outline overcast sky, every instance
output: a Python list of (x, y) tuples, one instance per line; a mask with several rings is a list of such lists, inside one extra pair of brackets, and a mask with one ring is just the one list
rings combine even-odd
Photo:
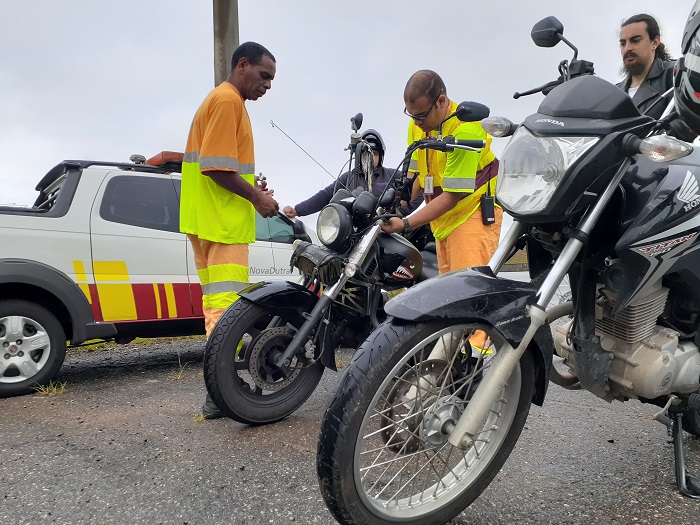
[[(255, 134), (256, 169), (266, 175), (280, 205), (294, 205), (333, 180), (270, 123), (271, 119), (332, 173), (337, 174), (347, 159), (351, 115), (364, 113), (364, 127), (376, 128), (383, 134), (388, 150), (386, 165), (395, 166), (405, 152), (408, 118), (403, 115), (402, 91), (409, 76), (418, 69), (434, 69), (444, 78), (450, 99), (479, 101), (491, 107), (491, 115), (504, 115), (518, 122), (538, 108), (542, 95), (514, 100), (511, 95), (557, 78), (557, 64), (573, 54), (562, 42), (555, 48), (536, 48), (530, 37), (531, 26), (545, 16), (554, 15), (564, 24), (566, 37), (578, 47), (580, 57), (594, 62), (597, 75), (615, 82), (620, 79), (618, 37), (620, 21), (635, 13), (648, 12), (660, 21), (663, 39), (674, 57), (678, 55), (682, 30), (693, 1), (550, 0), (469, 2), (367, 1), (344, 3), (326, 0), (239, 0), (240, 39), (263, 43), (277, 58), (277, 75), (269, 92), (260, 100), (247, 103)], [(30, 204), (35, 198), (34, 186), (51, 167), (65, 158), (127, 161), (134, 152), (150, 156), (162, 150), (183, 151), (193, 113), (214, 84), (211, 0), (119, 0), (34, 0), (21, 2), (2, 0), (0, 4), (0, 152), (0, 203)], [(500, 152), (508, 139), (495, 139), (495, 151)]]

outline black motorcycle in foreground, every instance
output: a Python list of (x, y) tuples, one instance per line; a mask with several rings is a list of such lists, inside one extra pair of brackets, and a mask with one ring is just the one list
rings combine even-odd
[[(355, 348), (384, 320), (383, 306), (390, 296), (423, 279), (437, 274), (435, 254), (422, 250), (400, 235), (383, 233), (378, 224), (379, 218), (393, 216), (390, 212), (396, 203), (394, 185), (392, 180), (380, 198), (360, 187), (352, 191), (340, 187), (318, 217), (317, 233), (322, 246), (296, 240), (291, 262), (303, 275), (302, 282), (266, 282), (253, 285), (238, 293), (241, 297), (220, 318), (207, 343), (204, 361), (204, 378), (210, 396), (221, 410), (232, 419), (248, 424), (263, 424), (280, 420), (298, 409), (314, 391), (326, 367), (336, 371), (335, 349), (340, 346)], [(370, 146), (357, 131), (361, 127), (362, 114), (351, 118), (354, 132), (350, 143), (351, 161), (356, 160), (351, 177), (368, 177), (363, 187), (372, 188), (373, 156)], [(428, 239), (417, 230), (418, 237), (412, 240), (423, 249)], [(424, 258), (432, 261), (431, 268), (424, 265)]]
[[(342, 524), (444, 524), (462, 511), (486, 489), (513, 450), (526, 421), (531, 403), (543, 404), (549, 380), (569, 389), (585, 389), (607, 401), (636, 399), (659, 406), (657, 419), (672, 427), (678, 488), (686, 495), (699, 495), (700, 483), (685, 473), (682, 430), (700, 436), (700, 186), (700, 154), (691, 145), (661, 133), (676, 116), (670, 90), (663, 103), (669, 106), (660, 121), (641, 115), (625, 92), (592, 74), (592, 63), (575, 59), (560, 64), (561, 78), (529, 93), (548, 93), (537, 112), (517, 127), (505, 119), (489, 118), (482, 124), (494, 136), (513, 136), (501, 158), (497, 192), (499, 202), (515, 221), (487, 266), (448, 273), (414, 287), (389, 302), (384, 309), (389, 317), (360, 347), (343, 374), (322, 423), (316, 460), (321, 492), (334, 517)], [(495, 276), (504, 263), (525, 244), (533, 285)], [(531, 34), (538, 45), (548, 47), (565, 40), (560, 22), (551, 16), (536, 24)], [(568, 274), (574, 299), (571, 303), (547, 307), (559, 284)], [(468, 339), (478, 330), (487, 333), (487, 345), (475, 350)], [(569, 370), (563, 373), (552, 365), (555, 353)], [(564, 318), (564, 324), (554, 326), (552, 321)]]

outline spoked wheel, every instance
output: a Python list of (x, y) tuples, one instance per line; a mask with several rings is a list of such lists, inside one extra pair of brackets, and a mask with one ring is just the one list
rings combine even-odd
[(315, 362), (313, 356), (295, 355), (288, 367), (276, 366), (277, 357), (281, 356), (294, 336), (300, 323), (299, 316), (289, 312), (271, 312), (241, 297), (223, 315), (215, 327), (209, 339), (205, 350), (204, 369), (205, 382), (210, 395), (218, 407), (230, 418), (246, 424), (264, 424), (279, 420), (289, 415), (301, 406), (313, 392), (321, 378), (325, 367), (319, 362)]
[[(444, 524), (465, 509), (491, 482), (512, 450), (525, 423), (534, 389), (534, 367), (531, 355), (526, 352), (490, 411), (480, 433), (465, 449), (453, 447), (448, 440), (451, 431), (481, 383), (493, 357), (510, 346), (493, 328), (469, 323), (449, 325), (444, 322), (414, 324), (385, 324), (379, 327), (360, 348), (343, 375), (335, 396), (322, 422), (317, 461), (317, 468), (324, 500), (339, 522), (345, 524), (367, 523)], [(486, 344), (474, 350), (469, 340), (477, 329), (487, 336)]]

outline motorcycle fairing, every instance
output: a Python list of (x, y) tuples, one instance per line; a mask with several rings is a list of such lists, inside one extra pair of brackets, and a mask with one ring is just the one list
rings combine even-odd
[[(688, 270), (695, 275), (700, 265), (700, 164), (700, 152), (693, 152), (690, 156), (655, 170), (663, 176), (649, 177), (659, 181), (649, 185), (647, 204), (637, 214), (616, 244), (615, 250), (626, 270), (625, 283), (620, 289), (615, 311), (628, 305), (666, 275)], [(694, 286), (698, 283), (687, 283)]]
[[(536, 287), (532, 284), (498, 277), (494, 275), (490, 267), (484, 266), (449, 272), (418, 284), (390, 300), (384, 308), (389, 316), (415, 322), (453, 319), (458, 320), (466, 320), (488, 324), (496, 328), (512, 346), (517, 347), (523, 334), (527, 331), (531, 321), (525, 308), (534, 302)], [(554, 345), (549, 325), (545, 323), (537, 332), (533, 340), (540, 352), (542, 357), (538, 367), (537, 390), (532, 402), (541, 405), (546, 393), (554, 350)]]

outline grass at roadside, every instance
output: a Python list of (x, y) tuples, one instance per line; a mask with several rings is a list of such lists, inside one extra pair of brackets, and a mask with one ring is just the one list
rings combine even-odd
[(67, 382), (55, 381), (51, 380), (48, 384), (44, 385), (38, 385), (32, 389), (39, 395), (46, 396), (53, 396), (63, 394), (65, 390)]

